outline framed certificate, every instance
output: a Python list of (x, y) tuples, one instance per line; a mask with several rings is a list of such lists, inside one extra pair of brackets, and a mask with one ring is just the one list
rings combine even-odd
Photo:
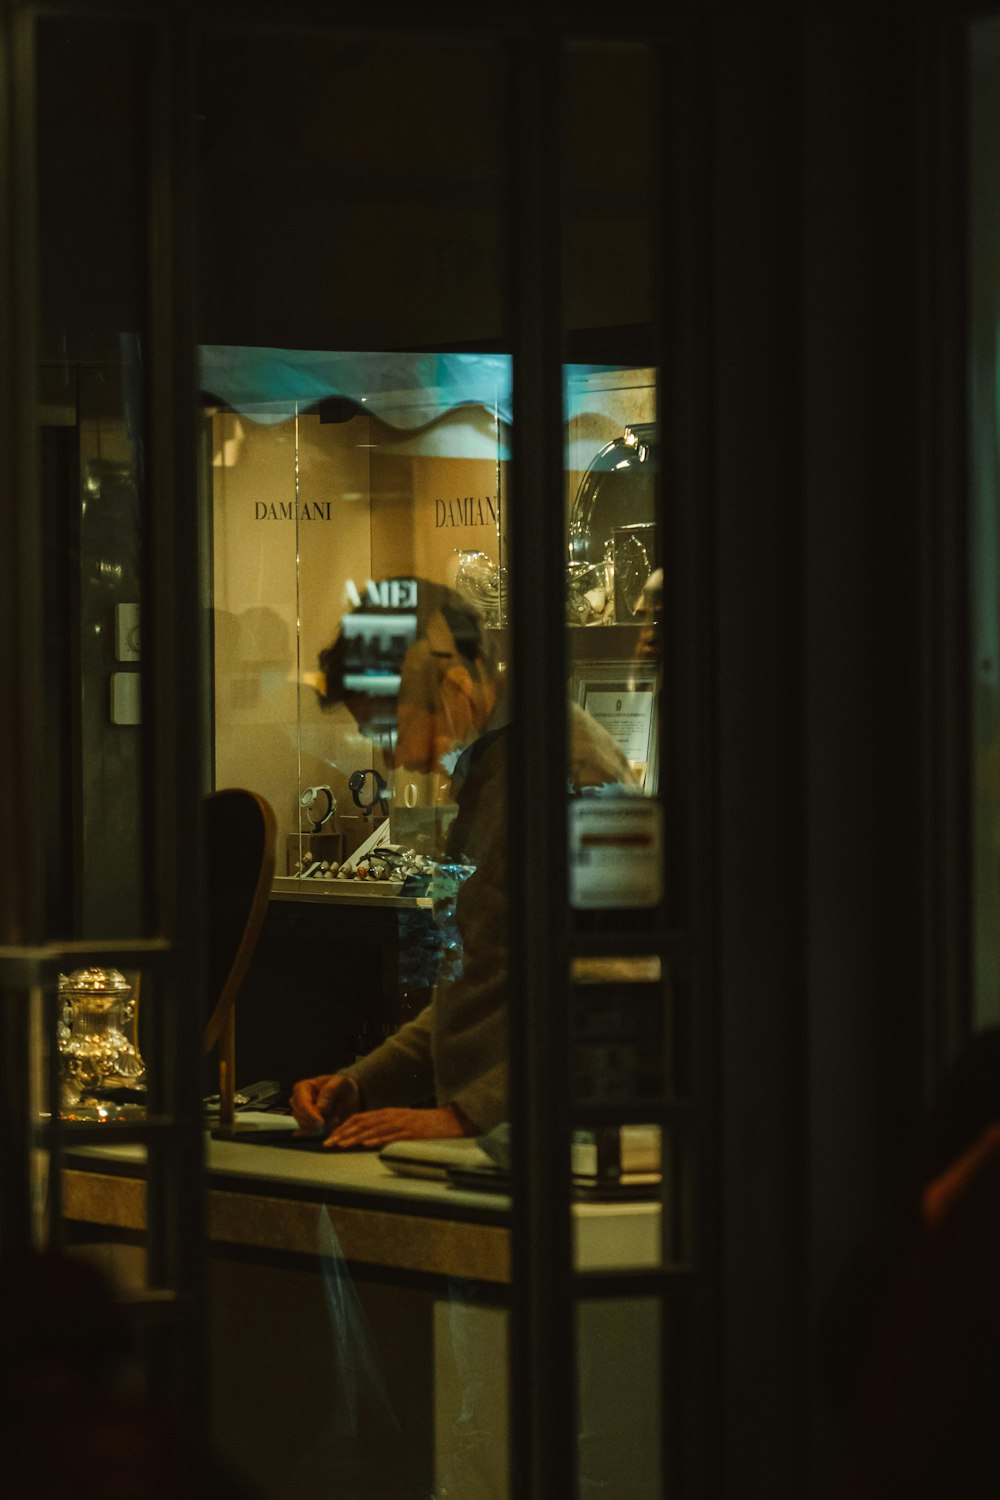
[(657, 699), (655, 670), (651, 667), (618, 663), (582, 663), (574, 675), (574, 695), (580, 706), (610, 734), (634, 770), (645, 792), (651, 796), (656, 793), (657, 765)]

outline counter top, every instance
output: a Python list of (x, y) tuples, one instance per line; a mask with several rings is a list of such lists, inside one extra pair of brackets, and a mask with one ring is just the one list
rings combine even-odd
[[(258, 1184), (261, 1190), (278, 1191), (286, 1195), (322, 1199), (331, 1194), (346, 1201), (360, 1198), (369, 1202), (376, 1198), (387, 1210), (414, 1210), (500, 1222), (508, 1221), (511, 1204), (508, 1196), (489, 1191), (477, 1192), (428, 1179), (402, 1176), (389, 1169), (372, 1150), (326, 1152), (315, 1148), (300, 1149), (253, 1143), (252, 1136), (255, 1127), (294, 1134), (296, 1127), (292, 1117), (245, 1111), (236, 1116), (246, 1131), (246, 1139), (219, 1139), (206, 1135), (206, 1168), (213, 1186)], [(74, 1148), (70, 1137), (66, 1147), (73, 1157), (100, 1161), (120, 1175), (129, 1175), (129, 1169), (144, 1169), (145, 1147), (135, 1144), (112, 1144)]]
[[(465, 1276), (504, 1283), (510, 1276), (510, 1197), (490, 1191), (476, 1192), (439, 1181), (401, 1176), (389, 1169), (373, 1151), (329, 1153), (207, 1138), (210, 1237), (216, 1241), (309, 1255), (319, 1254), (321, 1237), (332, 1227), (347, 1259), (412, 1271)], [(74, 1148), (69, 1141), (63, 1189), (66, 1218), (133, 1231), (145, 1228), (145, 1149), (139, 1145), (105, 1145)], [(576, 1267), (581, 1270), (651, 1268), (659, 1264), (661, 1209), (658, 1201), (572, 1204)], [(248, 1114), (239, 1117), (246, 1125), (295, 1130), (291, 1117)]]

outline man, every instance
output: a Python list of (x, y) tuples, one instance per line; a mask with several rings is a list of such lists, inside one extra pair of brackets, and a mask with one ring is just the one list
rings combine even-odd
[[(487, 727), (502, 716), (497, 665), (484, 622), (472, 606), (448, 588), (418, 580), (415, 628), (399, 672), (398, 702), (357, 693), (364, 674), (354, 670), (362, 654), (351, 651), (357, 623), (320, 658), (326, 680), (325, 705), (344, 700), (361, 726), (384, 732), (394, 709), (396, 736), (391, 755), (394, 766), (423, 772), (439, 768), (461, 750), (453, 775), (458, 811), (448, 833), (440, 877), (455, 884), (454, 916), (461, 946), (446, 949), (432, 1000), (422, 1012), (366, 1057), (341, 1070), (297, 1082), (289, 1103), (301, 1130), (325, 1135), (325, 1147), (378, 1149), (396, 1140), (481, 1135), (508, 1118), (507, 937), (507, 727)], [(570, 705), (570, 788), (635, 782), (629, 766), (609, 735), (576, 705)], [(383, 682), (394, 676), (382, 662)]]

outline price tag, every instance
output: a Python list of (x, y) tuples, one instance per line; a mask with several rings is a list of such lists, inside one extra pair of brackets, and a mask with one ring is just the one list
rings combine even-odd
[(571, 905), (576, 908), (646, 908), (658, 905), (662, 896), (662, 808), (656, 799), (640, 797), (581, 797), (569, 802), (569, 860)]

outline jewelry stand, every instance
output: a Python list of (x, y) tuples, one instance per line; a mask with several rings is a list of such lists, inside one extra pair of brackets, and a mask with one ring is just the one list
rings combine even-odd
[(286, 875), (293, 877), (302, 873), (316, 863), (326, 862), (327, 866), (334, 865), (338, 866), (343, 863), (345, 841), (343, 833), (325, 831), (308, 833), (290, 833), (286, 835)]

